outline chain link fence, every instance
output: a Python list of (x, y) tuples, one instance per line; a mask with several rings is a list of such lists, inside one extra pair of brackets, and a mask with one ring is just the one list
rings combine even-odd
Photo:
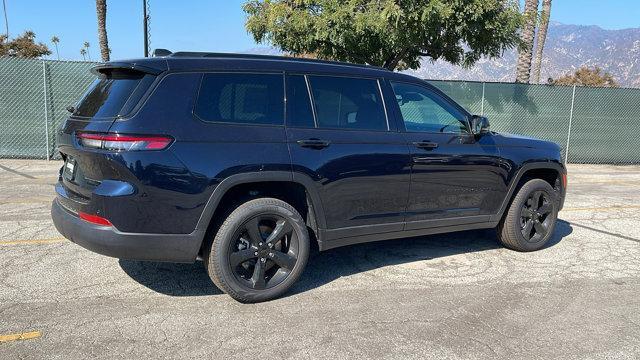
[(10, 58), (0, 58), (0, 158), (51, 158), (55, 156), (55, 131), (68, 114), (66, 107), (75, 103), (95, 77), (89, 70), (96, 63)]
[(572, 163), (590, 163), (627, 164), (640, 163), (640, 137), (636, 135), (635, 127), (640, 126), (640, 89), (606, 88), (589, 88), (583, 87), (453, 81), (429, 81), (434, 85), (458, 102), (472, 113), (487, 116), (494, 131), (520, 134), (550, 140), (562, 146), (565, 161)]
[[(429, 81), (473, 113), (488, 116), (493, 130), (525, 135), (554, 141), (562, 147), (565, 160), (572, 163), (609, 163), (613, 164), (640, 163), (640, 136), (636, 135), (636, 127), (640, 125), (640, 89), (591, 88), (522, 84), (451, 81)], [(67, 115), (66, 107), (75, 104), (95, 76), (88, 71), (96, 63), (8, 58), (0, 58), (0, 158), (55, 158), (55, 131)]]

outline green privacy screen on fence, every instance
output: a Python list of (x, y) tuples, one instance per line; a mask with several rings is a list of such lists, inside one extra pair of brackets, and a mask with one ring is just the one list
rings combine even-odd
[[(575, 88), (559, 86), (449, 81), (429, 81), (473, 113), (486, 115), (490, 120), (492, 129), (499, 132), (506, 132), (547, 139), (558, 143), (568, 155), (566, 159), (572, 163), (640, 163), (640, 140), (636, 128), (640, 123), (640, 89)], [(74, 104), (95, 77), (88, 71), (95, 63), (0, 58), (0, 158), (43, 158), (55, 156), (54, 132), (67, 114), (66, 107)]]
[(501, 83), (486, 83), (447, 81), (429, 81), (474, 114), (482, 114), (488, 117), (494, 131), (526, 135), (553, 141), (561, 146), (568, 163), (609, 163), (613, 164), (640, 163), (640, 137), (636, 133), (636, 127), (640, 125), (640, 89), (585, 88), (581, 87), (559, 86)]
[(0, 157), (45, 158), (54, 154), (54, 131), (67, 115), (66, 107), (75, 103), (95, 77), (89, 70), (95, 63), (21, 59), (15, 58), (0, 58)]

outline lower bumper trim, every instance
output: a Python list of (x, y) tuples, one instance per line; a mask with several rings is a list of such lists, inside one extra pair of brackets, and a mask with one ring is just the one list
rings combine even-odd
[(189, 234), (159, 234), (137, 233), (125, 233), (111, 227), (92, 224), (82, 220), (62, 207), (56, 198), (52, 203), (51, 214), (56, 229), (67, 239), (87, 249), (100, 254), (121, 259), (192, 263), (196, 260), (204, 235), (204, 230), (196, 230)]

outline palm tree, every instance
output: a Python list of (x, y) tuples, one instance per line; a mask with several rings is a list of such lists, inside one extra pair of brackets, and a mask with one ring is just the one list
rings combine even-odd
[(100, 50), (102, 61), (110, 61), (110, 54), (106, 29), (106, 19), (107, 7), (106, 0), (96, 0), (96, 10), (98, 22), (98, 37)]
[(541, 64), (543, 55), (544, 47), (546, 40), (549, 22), (550, 15), (551, 5), (552, 0), (542, 0), (542, 7), (540, 24), (538, 34), (537, 46), (536, 51), (536, 56), (534, 64), (533, 77), (535, 83), (539, 83), (540, 81)]
[(519, 52), (517, 67), (516, 82), (523, 83), (528, 83), (530, 79), (530, 75), (532, 58), (533, 46), (537, 16), (538, 0), (525, 0), (524, 17), (524, 23), (521, 34), (521, 39), (522, 43)]
[(51, 39), (51, 41), (54, 45), (56, 50), (57, 60), (60, 60), (59, 53), (58, 44), (60, 40), (59, 39), (57, 36), (53, 36)]
[(9, 38), (9, 30), (8, 21), (8, 17), (6, 9), (6, 2), (7, 1), (3, 0), (3, 4), (4, 16), (6, 28), (6, 35), (7, 41)]
[(86, 57), (85, 56), (87, 53), (86, 49), (83, 47), (82, 49), (81, 47), (80, 53), (83, 57), (83, 61), (86, 61)]
[(86, 50), (87, 58), (88, 56), (89, 61), (91, 61), (91, 58), (89, 50), (90, 46), (90, 43), (85, 41), (83, 45)]

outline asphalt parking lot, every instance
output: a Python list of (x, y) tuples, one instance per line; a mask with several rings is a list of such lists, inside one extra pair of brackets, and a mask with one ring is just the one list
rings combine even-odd
[(271, 302), (249, 305), (239, 304), (212, 286), (201, 264), (170, 264), (121, 261), (91, 253), (61, 238), (50, 221), (49, 210), (60, 162), (0, 160), (0, 359), (46, 358), (81, 359), (90, 357), (110, 359), (153, 358), (236, 358), (349, 359), (358, 358), (441, 359), (551, 359), (640, 359), (640, 166), (569, 166), (569, 193), (550, 246), (536, 253), (518, 253), (499, 247), (493, 230), (467, 232), (366, 244), (331, 250), (314, 256), (300, 281), (288, 296)]

